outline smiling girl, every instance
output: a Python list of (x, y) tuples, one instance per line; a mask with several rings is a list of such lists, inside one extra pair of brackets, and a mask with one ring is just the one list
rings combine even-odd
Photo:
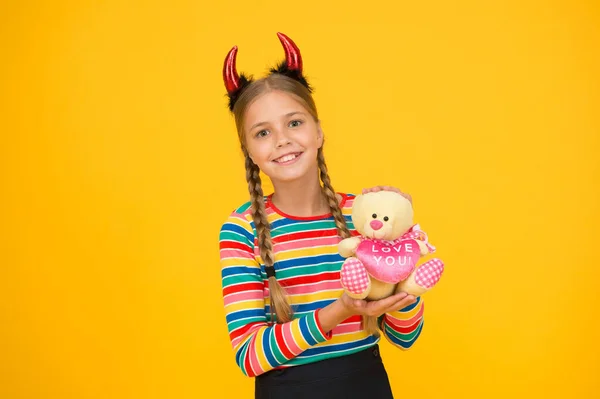
[[(391, 344), (403, 350), (410, 348), (420, 335), (423, 325), (423, 303), (421, 298), (402, 293), (377, 301), (353, 300), (345, 294), (340, 282), (340, 270), (344, 260), (337, 251), (341, 239), (358, 235), (350, 219), (354, 194), (336, 192), (333, 188), (324, 157), (324, 136), (310, 86), (303, 75), (302, 59), (297, 46), (285, 35), (277, 33), (287, 57), (263, 79), (255, 80), (237, 73), (235, 64), (238, 47), (233, 47), (226, 58), (223, 75), (245, 162), (250, 199), (232, 212), (222, 226), (219, 235), (223, 295), (228, 331), (237, 364), (244, 374), (255, 379), (255, 398), (365, 398), (392, 398), (392, 391), (378, 347), (380, 334), (368, 334), (361, 321), (363, 316), (379, 316), (379, 329)], [(261, 171), (271, 180), (274, 190), (268, 196), (263, 193), (260, 175)], [(382, 186), (362, 191), (394, 190), (398, 189)]]

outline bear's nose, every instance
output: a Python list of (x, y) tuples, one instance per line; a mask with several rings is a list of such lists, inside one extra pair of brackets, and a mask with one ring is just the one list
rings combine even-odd
[(381, 221), (377, 220), (372, 220), (370, 223), (371, 228), (374, 230), (379, 230), (382, 226), (383, 228), (383, 223)]

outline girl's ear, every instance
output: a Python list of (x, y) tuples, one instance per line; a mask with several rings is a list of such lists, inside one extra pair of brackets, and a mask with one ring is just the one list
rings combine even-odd
[(323, 146), (324, 138), (324, 134), (321, 127), (320, 121), (318, 121), (317, 124), (317, 136), (318, 148), (320, 148)]
[(254, 159), (250, 152), (246, 150), (248, 158), (253, 162), (254, 162)]

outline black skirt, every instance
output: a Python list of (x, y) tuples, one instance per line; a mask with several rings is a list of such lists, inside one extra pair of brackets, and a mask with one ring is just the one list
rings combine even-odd
[(269, 371), (255, 378), (255, 399), (319, 399), (323, 398), (348, 399), (370, 398), (377, 399), (393, 399), (392, 393), (387, 373), (383, 364), (378, 345), (357, 353), (337, 358), (329, 359), (310, 364)]

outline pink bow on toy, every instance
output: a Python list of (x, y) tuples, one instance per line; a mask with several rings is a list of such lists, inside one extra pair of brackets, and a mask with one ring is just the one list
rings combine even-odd
[(436, 252), (436, 248), (428, 242), (428, 237), (426, 233), (422, 231), (419, 224), (414, 224), (409, 230), (409, 231), (404, 234), (400, 239), (414, 239), (419, 240), (424, 242), (428, 249), (430, 253)]

